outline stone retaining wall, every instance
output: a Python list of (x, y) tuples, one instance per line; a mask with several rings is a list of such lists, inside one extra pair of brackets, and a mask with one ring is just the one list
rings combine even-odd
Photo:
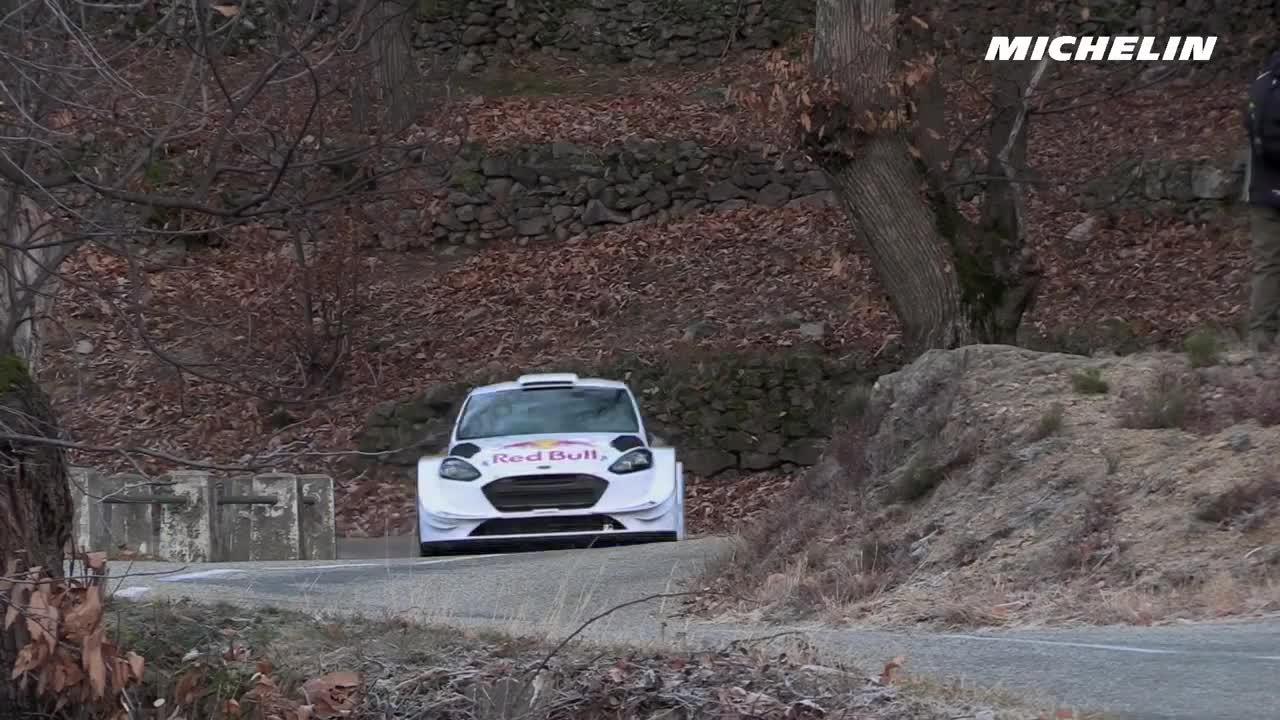
[(493, 239), (541, 240), (591, 234), (613, 225), (636, 222), (659, 223), (706, 207), (729, 208), (755, 203), (771, 207), (835, 205), (825, 174), (799, 154), (781, 153), (762, 145), (734, 148), (705, 147), (691, 142), (634, 141), (597, 150), (568, 144), (539, 145), (492, 153), (481, 147), (468, 147), (455, 163), (446, 190), (439, 191), (432, 205), (405, 211), (395, 198), (366, 207), (367, 218), (379, 228), (377, 242), (388, 249), (420, 247), (438, 242), (474, 244)]
[(1182, 160), (1134, 160), (1118, 163), (1113, 171), (1088, 184), (1083, 190), (1084, 205), (1089, 208), (1148, 206), (1153, 203), (1228, 203), (1242, 199), (1246, 160), (1244, 153), (1234, 158)]
[[(813, 28), (815, 4), (808, 0), (430, 0), (417, 0), (410, 9), (411, 44), (424, 58), (446, 58), (465, 71), (479, 70), (490, 58), (542, 51), (607, 63), (676, 64), (713, 60), (747, 49), (771, 49), (796, 33)], [(161, 32), (153, 36), (178, 41), (195, 37), (197, 25), (188, 5), (180, 4), (170, 20), (162, 19), (175, 4), (170, 0), (157, 0), (153, 8), (99, 11), (95, 18), (114, 29), (117, 36), (136, 37), (157, 29)], [(210, 27), (220, 42), (230, 36), (232, 52), (272, 43), (280, 11), (278, 0), (246, 0), (232, 19), (210, 11)], [(351, 0), (285, 0), (290, 23), (345, 21), (354, 14), (357, 3)]]
[[(717, 59), (741, 50), (773, 48), (794, 34), (814, 28), (815, 0), (418, 0), (412, 7), (412, 42), (424, 58), (444, 58), (466, 72), (481, 69), (495, 56), (547, 51), (606, 63), (675, 64)], [(1276, 0), (1076, 0), (1064, 15), (1069, 21), (1060, 34), (1091, 35), (1250, 35), (1277, 19)], [(279, 0), (245, 0), (238, 15), (230, 19), (210, 10), (210, 26), (220, 39), (230, 35), (234, 48), (248, 49), (273, 40), (277, 17), (287, 17), (295, 26), (309, 18), (349, 18), (358, 4), (353, 0), (282, 0), (287, 7), (281, 14)], [(965, 31), (960, 38), (966, 52), (984, 51), (990, 35), (1006, 25), (1007, 7), (987, 0), (959, 0), (952, 5), (951, 18), (963, 18)], [(154, 5), (132, 10), (98, 10), (95, 16), (125, 37), (137, 37), (152, 29), (174, 4), (172, 0), (157, 0)], [(193, 36), (196, 24), (189, 5), (180, 3), (172, 21), (164, 24), (162, 36), (179, 38)], [(1219, 43), (1216, 55), (1227, 55), (1250, 50), (1242, 43)]]
[(499, 0), (424, 0), (423, 20), (418, 25), (415, 45), (430, 53), (460, 53), (459, 70), (476, 70), (494, 57), (544, 49), (597, 62), (627, 62), (676, 64), (712, 60), (742, 49), (770, 49), (793, 34), (813, 27), (815, 3), (802, 0), (554, 0), (540, 3)]
[[(709, 361), (692, 361), (647, 365), (634, 360), (595, 368), (566, 366), (554, 370), (626, 380), (640, 401), (648, 430), (676, 448), (690, 473), (703, 477), (814, 465), (827, 443), (845, 391), (873, 375), (850, 364), (803, 352), (767, 356), (728, 356)], [(362, 452), (386, 452), (419, 444), (419, 449), (412, 449), (385, 456), (387, 463), (411, 467), (420, 455), (444, 450), (463, 394), (474, 385), (512, 379), (526, 370), (513, 368), (510, 372), (486, 374), (455, 385), (433, 387), (415, 397), (382, 404), (373, 411), (358, 441)]]

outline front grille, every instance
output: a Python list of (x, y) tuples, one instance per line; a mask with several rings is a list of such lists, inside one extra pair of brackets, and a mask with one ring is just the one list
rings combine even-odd
[(590, 475), (568, 474), (553, 474), (549, 475), (531, 475), (507, 477), (488, 484), (483, 489), (485, 496), (499, 512), (518, 512), (542, 509), (583, 509), (592, 507), (599, 501), (607, 486), (607, 482), (602, 478)]
[(548, 517), (508, 518), (487, 520), (470, 533), (471, 537), (579, 532), (603, 532), (608, 530), (621, 531), (627, 528), (613, 518), (602, 515)]

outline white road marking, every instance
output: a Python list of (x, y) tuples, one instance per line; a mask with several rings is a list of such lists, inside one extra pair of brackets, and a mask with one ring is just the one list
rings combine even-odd
[(356, 568), (365, 567), (381, 567), (382, 563), (353, 563), (349, 564), (339, 564), (315, 566), (292, 566), (249, 568), (243, 570), (247, 572), (255, 570), (278, 571), (304, 571), (334, 569)]
[[(360, 562), (356, 563), (311, 566), (281, 566), (259, 567), (217, 568), (158, 578), (164, 582), (181, 582), (234, 575), (250, 575), (260, 571), (273, 572), (290, 572), (302, 574), (313, 571), (376, 567), (396, 567), (399, 563)], [(413, 563), (414, 566), (419, 566), (498, 556), (494, 554), (487, 555), (463, 556), (423, 560)]]
[(179, 582), (210, 577), (217, 577), (246, 572), (242, 570), (233, 568), (218, 568), (158, 578), (163, 582)]
[[(958, 634), (947, 634), (940, 636), (946, 638), (1047, 645), (1054, 646), (1064, 646), (1145, 654), (1168, 655), (1189, 655), (1206, 654), (1175, 650), (1136, 647), (1133, 646), (1046, 640), (1039, 639), (1015, 638)], [(1270, 656), (1241, 655), (1236, 653), (1227, 652), (1220, 654), (1238, 655), (1244, 659), (1274, 661), (1280, 661), (1280, 657)]]
[(139, 586), (132, 586), (119, 589), (113, 595), (127, 599), (135, 599), (144, 595), (150, 590), (148, 588)]

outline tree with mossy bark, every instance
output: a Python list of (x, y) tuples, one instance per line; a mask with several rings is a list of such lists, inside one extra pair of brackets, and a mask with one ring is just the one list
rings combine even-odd
[[(68, 258), (91, 247), (124, 260), (131, 277), (99, 288), (80, 288), (177, 372), (254, 393), (266, 387), (279, 394), (312, 392), (334, 378), (345, 346), (343, 301), (355, 294), (324, 287), (317, 263), (345, 282), (354, 269), (317, 257), (303, 242), (323, 221), (396, 193), (435, 189), (428, 180), (453, 160), (445, 144), (428, 145), (411, 132), (425, 110), (418, 96), (378, 86), (402, 81), (406, 68), (402, 16), (412, 9), (400, 3), (362, 2), (356, 15), (314, 24), (281, 23), (276, 43), (262, 43), (252, 57), (227, 61), (225, 24), (234, 22), (240, 6), (219, 4), (199, 16), (191, 45), (166, 50), (93, 35), (94, 13), (114, 11), (56, 2), (15, 4), (0, 15), (0, 186), (0, 542), (0, 573), (40, 566), (57, 579), (64, 573), (73, 515), (66, 454), (68, 449), (160, 458), (170, 464), (217, 467), (146, 449), (86, 446), (67, 436), (38, 381), (42, 329), (51, 326), (50, 299), (68, 280), (62, 272)], [(305, 376), (286, 386), (274, 372), (274, 385), (246, 381), (236, 368), (195, 366), (169, 353), (151, 338), (153, 318), (166, 312), (148, 299), (138, 242), (226, 238), (265, 242), (269, 223), (285, 229), (299, 269), (287, 317), (298, 330), (299, 350), (282, 363)], [(7, 628), (0, 631), (0, 708), (41, 710), (11, 682), (15, 644)], [(354, 119), (330, 112), (333, 97), (349, 96), (352, 76), (364, 77), (371, 66), (379, 70)], [(136, 82), (138, 67), (168, 69), (164, 82)], [(4, 612), (6, 586), (0, 583), (0, 612)]]
[[(1046, 73), (1047, 63), (990, 63), (991, 100), (995, 111), (988, 137), (987, 197), (979, 218), (965, 217), (945, 170), (950, 150), (944, 112), (943, 63), (958, 62), (945, 36), (946, 11), (907, 0), (819, 0), (810, 80), (799, 108), (804, 143), (832, 179), (834, 189), (871, 261), (904, 330), (903, 345), (909, 356), (931, 348), (949, 348), (975, 342), (1013, 343), (1022, 317), (1034, 299), (1041, 272), (1027, 248), (1023, 191), (1018, 173), (1025, 165), (1029, 99)], [(1044, 18), (1033, 3), (1026, 3), (1020, 10)]]
[[(1032, 309), (1043, 273), (1028, 241), (1027, 190), (1047, 177), (1028, 168), (1028, 137), (1033, 117), (1095, 108), (1121, 95), (1166, 81), (1174, 75), (1166, 71), (1148, 79), (1152, 67), (1145, 63), (1056, 64), (1045, 60), (988, 62), (972, 40), (987, 33), (1049, 35), (1079, 19), (1080, 7), (1054, 2), (975, 3), (926, 3), (921, 0), (818, 0), (811, 57), (797, 58), (788, 50), (774, 52), (767, 65), (773, 76), (761, 85), (750, 81), (736, 96), (775, 115), (789, 114), (797, 119), (795, 142), (825, 170), (853, 228), (853, 241), (863, 247), (903, 329), (902, 349), (909, 358), (931, 348), (949, 348), (976, 342), (1016, 343), (1023, 316)], [(946, 113), (946, 91), (959, 86), (982, 92), (985, 118), (963, 116), (957, 124)], [(957, 172), (961, 161), (973, 159), (978, 167), (974, 173)], [(1054, 181), (1069, 186), (1087, 182), (1088, 178), (1057, 177)], [(968, 190), (977, 185), (982, 202), (975, 205)]]
[[(906, 355), (971, 343), (1016, 343), (1022, 319), (1033, 307), (1043, 272), (1028, 240), (1028, 188), (1078, 185), (1093, 178), (1048, 177), (1028, 167), (1028, 138), (1033, 118), (1099, 108), (1120, 96), (1170, 81), (1176, 74), (1217, 76), (1231, 71), (1225, 66), (1159, 68), (1150, 63), (1053, 63), (1050, 59), (986, 62), (982, 48), (990, 35), (1053, 35), (1088, 18), (1088, 7), (1051, 1), (926, 3), (921, 0), (818, 0), (811, 65), (775, 58), (784, 86), (770, 98), (798, 113), (801, 143), (832, 178), (834, 188), (903, 328)], [(967, 133), (954, 130), (943, 110), (946, 84), (982, 89), (985, 117)], [(981, 169), (972, 177), (957, 181), (953, 169), (958, 155), (976, 158)], [(982, 202), (975, 207), (961, 187), (978, 183)]]

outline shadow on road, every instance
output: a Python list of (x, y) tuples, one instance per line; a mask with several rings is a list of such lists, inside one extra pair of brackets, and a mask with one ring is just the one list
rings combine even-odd
[[(636, 538), (621, 539), (606, 537), (593, 537), (578, 539), (550, 540), (542, 539), (536, 542), (519, 542), (511, 541), (489, 544), (476, 544), (474, 548), (444, 550), (439, 548), (433, 555), (446, 556), (465, 556), (471, 554), (507, 554), (555, 550), (589, 548), (607, 548), (649, 543), (655, 541)], [(414, 534), (403, 535), (372, 538), (337, 538), (337, 559), (344, 560), (395, 559), (420, 557)]]

